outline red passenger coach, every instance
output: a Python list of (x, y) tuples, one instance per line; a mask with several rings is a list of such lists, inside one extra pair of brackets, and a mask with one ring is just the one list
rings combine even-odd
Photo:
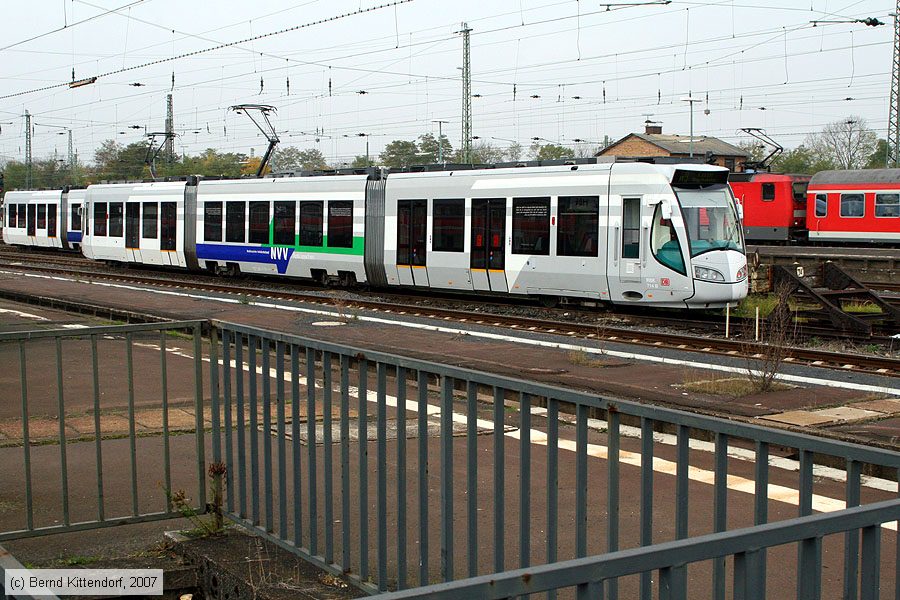
[(806, 175), (763, 173), (732, 173), (729, 177), (729, 183), (736, 198), (743, 206), (743, 223), (745, 239), (754, 242), (784, 242), (805, 239), (806, 215), (806, 190), (810, 177)]
[(866, 170), (842, 170), (822, 171), (812, 177), (808, 189), (807, 225), (810, 241), (890, 245), (900, 245), (900, 169), (870, 169)]

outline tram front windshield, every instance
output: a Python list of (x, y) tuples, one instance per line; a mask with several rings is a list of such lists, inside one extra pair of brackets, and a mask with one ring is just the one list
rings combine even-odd
[(733, 198), (725, 184), (718, 184), (697, 188), (683, 188), (675, 187), (674, 190), (681, 206), (689, 239), (692, 258), (707, 251), (728, 249), (743, 251), (739, 222)]

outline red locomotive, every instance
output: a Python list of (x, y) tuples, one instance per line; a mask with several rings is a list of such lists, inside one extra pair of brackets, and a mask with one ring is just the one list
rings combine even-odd
[(809, 182), (806, 221), (810, 241), (889, 245), (900, 245), (900, 169), (841, 170), (823, 171), (815, 174)]
[(806, 241), (806, 194), (810, 176), (806, 175), (782, 174), (763, 172), (754, 173), (734, 173), (729, 176), (729, 182), (736, 198), (743, 206), (743, 224), (745, 239), (750, 242), (759, 243), (785, 243), (791, 241)]

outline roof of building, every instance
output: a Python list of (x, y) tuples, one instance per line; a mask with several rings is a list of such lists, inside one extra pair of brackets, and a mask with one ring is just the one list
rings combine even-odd
[[(602, 155), (615, 148), (615, 146), (629, 138), (634, 137), (652, 144), (672, 154), (683, 154), (687, 155), (690, 151), (691, 136), (663, 134), (632, 133), (605, 148), (598, 154)], [(694, 135), (693, 140), (693, 150), (695, 154), (703, 155), (709, 152), (713, 155), (724, 156), (749, 157), (748, 153), (740, 148), (714, 137), (700, 136)]]

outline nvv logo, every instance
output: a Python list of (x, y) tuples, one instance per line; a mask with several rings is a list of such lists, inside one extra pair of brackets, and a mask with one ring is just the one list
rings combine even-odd
[(285, 247), (270, 247), (270, 260), (275, 263), (279, 274), (283, 274), (286, 272), (288, 264), (293, 253), (294, 249)]
[(286, 260), (289, 258), (289, 248), (283, 247), (270, 247), (270, 258), (275, 261)]

